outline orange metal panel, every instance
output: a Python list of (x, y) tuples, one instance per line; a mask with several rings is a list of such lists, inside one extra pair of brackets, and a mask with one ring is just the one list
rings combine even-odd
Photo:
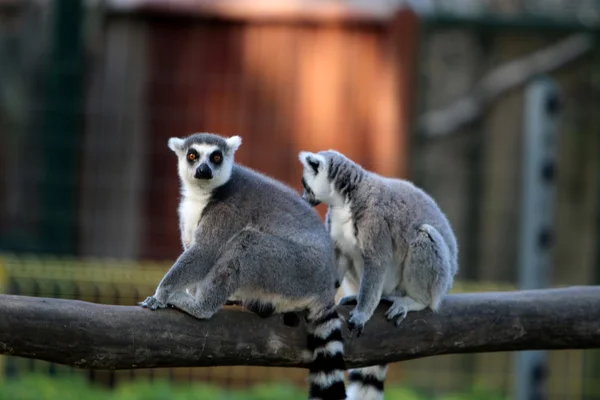
[(323, 23), (339, 21), (357, 23), (380, 23), (389, 20), (393, 3), (386, 5), (379, 4), (375, 7), (366, 0), (363, 4), (353, 3), (317, 1), (309, 0), (281, 0), (267, 1), (245, 0), (138, 0), (132, 4), (131, 0), (111, 0), (107, 5), (108, 11), (121, 14), (166, 15), (195, 18), (218, 18), (230, 21), (235, 20), (251, 21), (255, 23), (276, 22), (296, 23), (301, 22), (316, 22)]
[[(390, 26), (336, 23), (282, 23), (268, 24), (152, 17), (149, 92), (149, 114), (152, 148), (146, 216), (149, 229), (144, 257), (173, 259), (181, 252), (176, 211), (179, 198), (175, 159), (166, 144), (170, 136), (182, 136), (199, 131), (208, 131), (226, 135), (240, 134), (244, 140), (237, 157), (238, 161), (292, 185), (300, 192), (301, 170), (297, 155), (300, 150), (318, 150), (334, 148), (347, 154), (366, 167), (387, 175), (406, 176), (406, 153), (411, 111), (416, 19), (413, 13), (400, 13)], [(323, 217), (325, 208), (320, 206), (318, 210)]]

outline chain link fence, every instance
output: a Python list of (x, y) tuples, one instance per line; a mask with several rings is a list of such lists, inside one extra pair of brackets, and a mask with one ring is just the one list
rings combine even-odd
[[(43, 0), (11, 1), (0, 1), (0, 287), (3, 293), (75, 299), (108, 304), (134, 305), (152, 292), (181, 249), (176, 210), (179, 197), (175, 158), (167, 147), (168, 138), (203, 131), (244, 137), (237, 160), (301, 190), (298, 151), (336, 148), (378, 173), (412, 179), (434, 195), (448, 215), (459, 237), (461, 264), (456, 291), (516, 290), (517, 271), (524, 93), (522, 86), (505, 92), (483, 109), (478, 117), (446, 135), (428, 136), (420, 129), (420, 116), (451, 106), (455, 100), (476, 93), (480, 80), (496, 67), (550, 47), (567, 36), (583, 32), (597, 38), (597, 2), (570, 2), (559, 17), (555, 8), (536, 2), (429, 2), (440, 14), (396, 8), (400, 2), (351, 1), (331, 7), (306, 3), (301, 9), (276, 6), (241, 7), (244, 2), (139, 1), (134, 4), (123, 0), (71, 2)], [(558, 169), (555, 251), (551, 286), (599, 283), (600, 125), (600, 52), (595, 48), (548, 74), (557, 81), (565, 101)], [(435, 394), (485, 387), (509, 399), (514, 394), (514, 353), (486, 353), (430, 357), (392, 365), (388, 383), (421, 388)], [(0, 356), (1, 380), (31, 372), (79, 374), (112, 387), (126, 381), (163, 378), (182, 384), (200, 381), (233, 388), (283, 380), (305, 388), (306, 370), (248, 367), (185, 368), (120, 371), (83, 371), (39, 361)], [(595, 351), (551, 351), (547, 399), (600, 399), (600, 359)]]

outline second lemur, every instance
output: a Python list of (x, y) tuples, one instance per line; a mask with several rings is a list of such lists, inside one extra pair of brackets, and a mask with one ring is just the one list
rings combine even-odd
[[(350, 314), (348, 326), (359, 335), (382, 299), (392, 304), (386, 312), (387, 320), (394, 320), (398, 326), (409, 312), (422, 310), (428, 308), (434, 311), (438, 309), (443, 298), (453, 286), (453, 281), (458, 269), (458, 247), (454, 232), (447, 218), (431, 196), (407, 180), (386, 177), (367, 170), (340, 152), (329, 150), (316, 153), (300, 151), (299, 158), (303, 165), (302, 183), (304, 187), (303, 197), (313, 206), (323, 203), (327, 204), (326, 227), (335, 244), (339, 279), (345, 278), (343, 288), (354, 287), (353, 294), (342, 298), (339, 304), (357, 304)], [(360, 398), (366, 399), (381, 398), (386, 371), (386, 365), (381, 365), (350, 371), (349, 399)], [(369, 383), (373, 387), (373, 395), (369, 395)]]

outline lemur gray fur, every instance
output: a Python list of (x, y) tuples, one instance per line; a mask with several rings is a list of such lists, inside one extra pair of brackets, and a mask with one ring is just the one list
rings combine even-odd
[[(303, 198), (314, 207), (322, 202), (328, 205), (325, 225), (335, 243), (340, 280), (344, 278), (342, 288), (351, 294), (340, 299), (340, 304), (356, 304), (348, 321), (348, 327), (359, 335), (381, 300), (392, 303), (386, 314), (387, 320), (394, 320), (398, 326), (410, 311), (421, 311), (426, 308), (437, 311), (443, 298), (451, 288), (458, 269), (458, 253), (457, 242), (450, 223), (432, 197), (409, 181), (382, 176), (367, 170), (340, 152), (329, 150), (316, 153), (303, 151), (298, 154), (303, 167)], [(387, 371), (386, 364), (350, 371), (350, 383), (348, 387), (348, 399), (380, 399), (383, 395), (383, 385)]]
[(241, 138), (237, 136), (226, 138), (211, 133), (197, 133), (184, 138), (170, 138), (167, 145), (177, 156), (182, 199), (178, 210), (183, 251), (159, 284), (154, 295), (146, 298), (140, 306), (154, 310), (171, 306), (200, 319), (208, 319), (232, 298), (251, 309), (283, 313), (296, 312), (305, 313), (308, 324), (308, 336), (310, 399), (346, 399), (344, 379), (345, 368), (343, 339), (341, 334), (342, 322), (335, 309), (336, 279), (335, 257), (333, 244), (318, 214), (295, 190), (276, 180), (235, 162), (234, 154), (241, 144)]

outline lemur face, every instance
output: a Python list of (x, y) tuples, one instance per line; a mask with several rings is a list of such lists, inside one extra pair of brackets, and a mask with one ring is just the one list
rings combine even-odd
[(304, 189), (302, 196), (312, 207), (319, 205), (322, 202), (328, 202), (328, 201), (332, 195), (332, 186), (330, 181), (329, 183), (326, 160), (322, 155), (303, 151), (299, 153), (299, 158), (302, 163), (304, 168), (303, 171), (302, 182)]
[(192, 135), (184, 139), (178, 138), (170, 138), (168, 144), (169, 148), (176, 153), (178, 160), (178, 169), (181, 179), (187, 184), (205, 187), (216, 187), (226, 182), (229, 178), (234, 161), (234, 154), (241, 144), (241, 138), (237, 136), (226, 138), (211, 134), (202, 133)]

